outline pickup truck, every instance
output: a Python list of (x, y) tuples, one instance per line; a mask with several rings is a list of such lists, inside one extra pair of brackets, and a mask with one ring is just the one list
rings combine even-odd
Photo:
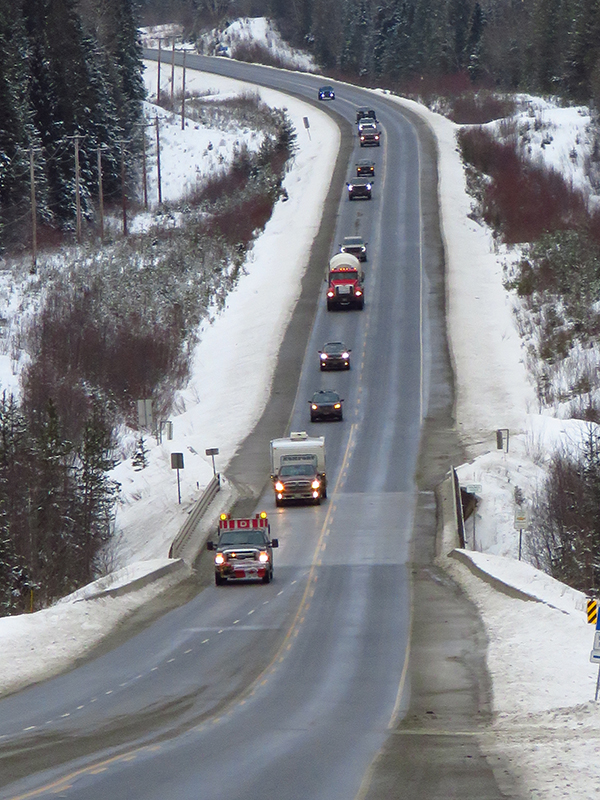
[(360, 120), (358, 127), (358, 134), (361, 147), (368, 146), (380, 146), (381, 134), (380, 130), (376, 122), (371, 119)]
[(268, 584), (273, 578), (273, 549), (279, 546), (278, 539), (271, 539), (270, 528), (266, 512), (261, 512), (251, 518), (232, 518), (227, 514), (221, 514), (217, 542), (207, 541), (207, 550), (215, 552), (214, 560), (215, 582), (218, 587), (230, 581), (238, 580), (259, 579)]
[(327, 481), (325, 461), (325, 440), (323, 436), (311, 437), (304, 431), (290, 432), (290, 436), (272, 440), (270, 444), (271, 470), (276, 506), (280, 506), (287, 501), (306, 501), (318, 504), (327, 497)]

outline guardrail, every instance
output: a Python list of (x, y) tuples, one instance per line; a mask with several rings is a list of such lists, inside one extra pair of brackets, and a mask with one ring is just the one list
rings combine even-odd
[(460, 485), (458, 475), (455, 468), (452, 465), (451, 469), (454, 494), (454, 505), (457, 529), (459, 539), (460, 547), (464, 549), (466, 545), (464, 520)]
[(188, 517), (178, 534), (174, 539), (169, 551), (169, 558), (180, 558), (185, 546), (189, 540), (199, 521), (206, 511), (220, 489), (220, 475), (216, 474), (205, 489), (201, 497), (190, 512)]

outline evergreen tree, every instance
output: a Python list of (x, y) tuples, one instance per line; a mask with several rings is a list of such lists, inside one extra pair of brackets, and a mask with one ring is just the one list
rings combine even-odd
[(23, 237), (23, 233), (30, 230), (30, 147), (35, 149), (36, 178), (38, 182), (37, 193), (38, 212), (45, 216), (45, 200), (44, 185), (40, 180), (43, 158), (39, 150), (39, 140), (33, 125), (29, 104), (29, 59), (28, 44), (18, 7), (5, 5), (0, 6), (0, 126), (0, 243), (8, 236), (13, 240)]
[(106, 473), (114, 467), (112, 433), (100, 401), (94, 398), (84, 432), (82, 444), (79, 449), (77, 469), (78, 503), (76, 514), (76, 522), (78, 533), (79, 569), (81, 581), (87, 581), (94, 578), (95, 558), (101, 546), (107, 543), (110, 539), (113, 516), (114, 499), (118, 489), (118, 484), (110, 479)]
[(31, 552), (29, 529), (29, 488), (32, 462), (25, 421), (13, 396), (4, 392), (0, 398), (0, 614), (8, 614), (25, 610), (30, 589), (35, 588), (27, 565), (26, 554)]
[(595, 74), (600, 64), (600, 0), (577, 0), (571, 10), (573, 22), (571, 27), (572, 31), (566, 57), (567, 65), (565, 71), (566, 83), (572, 95), (579, 100), (585, 101), (590, 98), (592, 91), (592, 82)]
[(32, 550), (29, 562), (33, 579), (44, 587), (44, 594), (47, 600), (62, 596), (74, 587), (71, 575), (74, 550), (72, 512), (73, 481), (72, 472), (73, 445), (63, 438), (55, 404), (50, 398), (43, 413), (36, 415), (34, 452), (35, 468), (32, 475), (31, 494), (31, 516), (30, 523)]
[(135, 472), (141, 471), (147, 467), (148, 465), (147, 457), (148, 451), (146, 447), (143, 435), (140, 435), (137, 445), (137, 448), (132, 460), (132, 465)]

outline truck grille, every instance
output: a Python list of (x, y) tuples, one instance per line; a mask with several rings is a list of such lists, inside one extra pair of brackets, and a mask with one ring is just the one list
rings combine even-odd
[(227, 560), (230, 562), (241, 561), (256, 560), (257, 556), (257, 552), (254, 550), (238, 550), (230, 551), (226, 552)]

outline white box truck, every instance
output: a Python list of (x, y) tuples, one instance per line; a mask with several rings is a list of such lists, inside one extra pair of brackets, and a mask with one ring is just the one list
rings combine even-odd
[(270, 444), (271, 464), (271, 477), (274, 488), (276, 505), (280, 506), (287, 500), (304, 500), (318, 504), (327, 497), (327, 485), (325, 455), (325, 436), (311, 437), (305, 432), (291, 432), (289, 437), (272, 440)]

